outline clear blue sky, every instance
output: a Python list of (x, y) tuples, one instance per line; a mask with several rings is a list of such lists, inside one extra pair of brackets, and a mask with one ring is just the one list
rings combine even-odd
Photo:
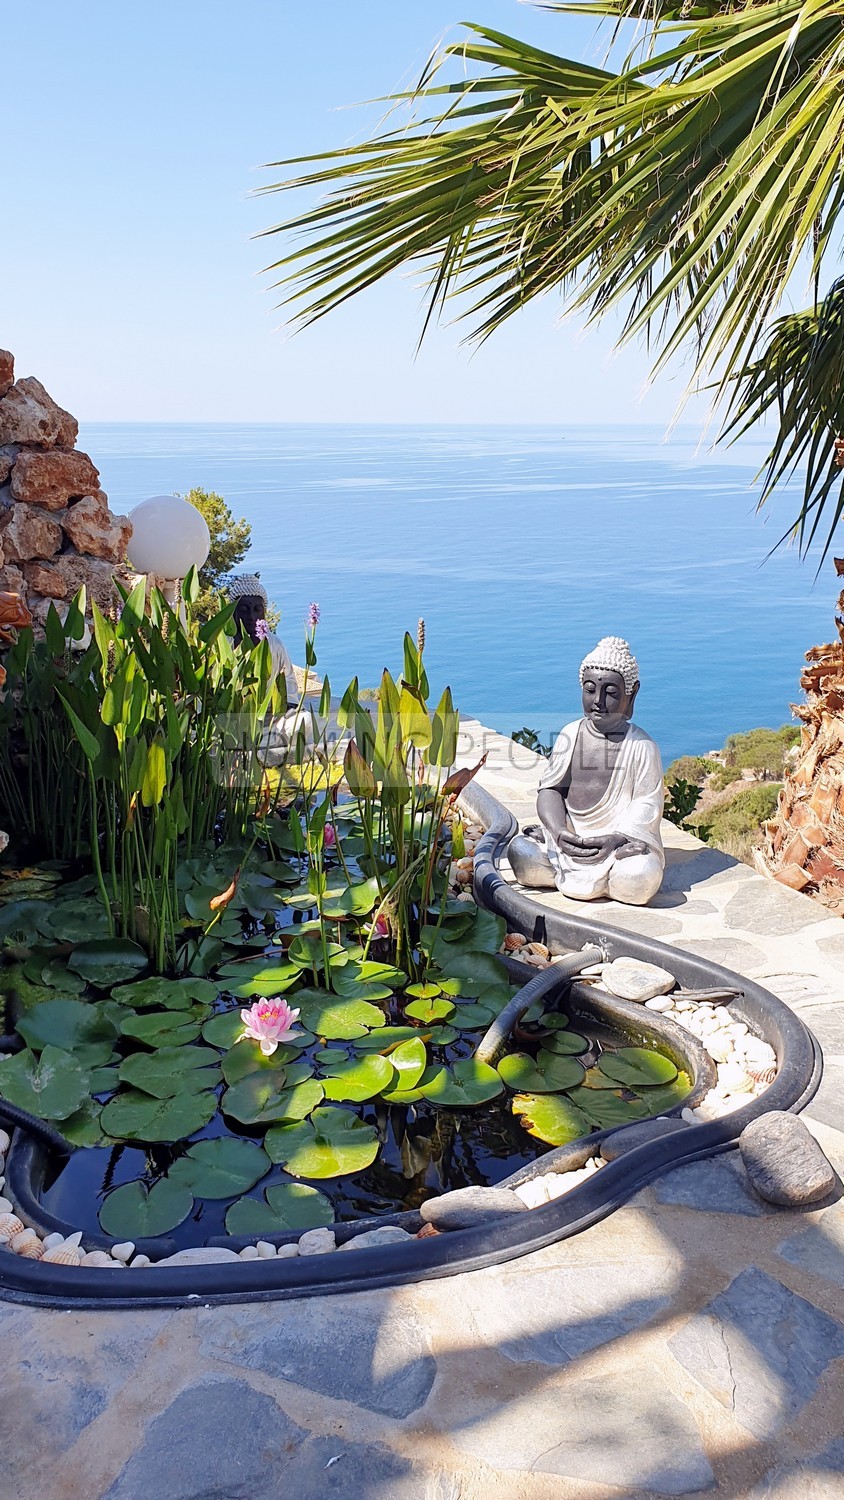
[(640, 349), (613, 358), (611, 329), (587, 334), (560, 318), (554, 298), (528, 310), (479, 353), (469, 354), (454, 327), (436, 331), (416, 359), (420, 296), (412, 278), (395, 278), (305, 333), (289, 338), (262, 269), (282, 245), (253, 236), (283, 215), (286, 198), (249, 196), (273, 177), (261, 164), (359, 139), (383, 111), (350, 107), (413, 81), (435, 42), (468, 18), (598, 62), (604, 54), (591, 20), (557, 16), (511, 0), (242, 0), (32, 0), (4, 11), (4, 165), (0, 343), (16, 353), (19, 374), (36, 374), (81, 420), (552, 422), (670, 420), (681, 383), (664, 382), (641, 401), (648, 360)]

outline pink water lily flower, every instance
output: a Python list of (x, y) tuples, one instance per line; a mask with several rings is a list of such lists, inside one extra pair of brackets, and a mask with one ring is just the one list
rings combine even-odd
[(251, 1007), (240, 1012), (245, 1029), (236, 1040), (252, 1039), (259, 1042), (262, 1053), (266, 1056), (272, 1055), (280, 1044), (294, 1039), (303, 1034), (293, 1028), (300, 1014), (299, 1009), (292, 1009), (284, 999), (261, 999)]
[(385, 915), (381, 914), (376, 918), (372, 928), (372, 935), (373, 939), (386, 938), (390, 936), (390, 928), (389, 923)]
[(336, 831), (332, 823), (326, 823), (323, 832), (323, 843), (325, 848), (331, 849), (336, 847), (337, 841)]

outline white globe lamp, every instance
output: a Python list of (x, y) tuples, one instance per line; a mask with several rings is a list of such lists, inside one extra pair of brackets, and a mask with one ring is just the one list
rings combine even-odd
[(199, 511), (186, 500), (172, 494), (151, 497), (134, 508), (129, 515), (133, 530), (128, 549), (128, 556), (132, 567), (139, 573), (154, 575), (161, 583), (162, 591), (170, 604), (175, 605), (178, 582), (185, 577), (191, 567), (201, 568), (207, 559), (210, 548), (210, 536), (207, 524)]

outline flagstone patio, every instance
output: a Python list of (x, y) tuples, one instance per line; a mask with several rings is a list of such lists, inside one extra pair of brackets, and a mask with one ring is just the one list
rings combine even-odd
[[(300, 1301), (147, 1311), (63, 1312), (0, 1303), (3, 1373), (0, 1403), (0, 1496), (10, 1500), (274, 1500), (285, 1494), (308, 1500), (613, 1500), (677, 1495), (756, 1500), (828, 1500), (844, 1495), (844, 1197), (812, 1211), (778, 1211), (754, 1198), (736, 1153), (674, 1170), (591, 1230), (505, 1266), (399, 1289)], [(669, 857), (664, 887), (651, 909), (634, 910), (596, 902), (595, 917), (712, 959), (760, 980), (802, 1016), (824, 1046), (827, 1073), (805, 1119), (844, 1178), (844, 925), (818, 906), (666, 825)], [(464, 726), (466, 763), (490, 751), (481, 780), (523, 820), (532, 820), (538, 758), (468, 720)], [(559, 908), (566, 898), (545, 892), (540, 898)]]

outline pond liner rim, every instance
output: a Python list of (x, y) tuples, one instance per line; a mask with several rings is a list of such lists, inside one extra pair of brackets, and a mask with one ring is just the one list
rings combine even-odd
[[(656, 1178), (679, 1167), (736, 1148), (739, 1134), (752, 1120), (772, 1110), (800, 1111), (816, 1093), (822, 1072), (822, 1052), (809, 1030), (785, 1004), (756, 983), (678, 949), (586, 919), (551, 912), (502, 880), (496, 863), (517, 825), (510, 812), (476, 784), (463, 793), (462, 804), (487, 827), (476, 849), (474, 890), (478, 903), (505, 917), (510, 928), (571, 947), (580, 939), (601, 942), (610, 957), (624, 954), (663, 964), (690, 988), (704, 980), (743, 991), (730, 1012), (745, 1017), (774, 1046), (779, 1064), (777, 1076), (762, 1095), (718, 1121), (691, 1125), (625, 1153), (565, 1195), (539, 1207), (469, 1229), (444, 1233), (406, 1244), (395, 1244), (354, 1252), (181, 1267), (152, 1267), (124, 1272), (105, 1268), (48, 1266), (0, 1249), (0, 1295), (8, 1300), (57, 1308), (104, 1308), (177, 1307), (291, 1299), (378, 1289), (448, 1276), (504, 1263), (579, 1233), (608, 1216)], [(571, 1149), (565, 1145), (536, 1159), (507, 1180), (524, 1181), (548, 1171)], [(7, 1164), (16, 1179), (37, 1143), (29, 1136), (13, 1144)], [(363, 1232), (365, 1220), (336, 1226), (338, 1244)], [(580, 1005), (605, 999), (588, 995), (589, 985), (572, 986)], [(547, 993), (547, 969), (527, 982)], [(215, 1242), (233, 1248), (239, 1239), (252, 1244), (257, 1236), (221, 1238)], [(593, 1146), (627, 1125), (584, 1138)], [(403, 1215), (378, 1217), (377, 1228), (408, 1218)], [(131, 1275), (132, 1294), (122, 1293), (124, 1274)], [(264, 1236), (276, 1245), (299, 1236)], [(97, 1235), (85, 1234), (86, 1242), (95, 1244)]]

